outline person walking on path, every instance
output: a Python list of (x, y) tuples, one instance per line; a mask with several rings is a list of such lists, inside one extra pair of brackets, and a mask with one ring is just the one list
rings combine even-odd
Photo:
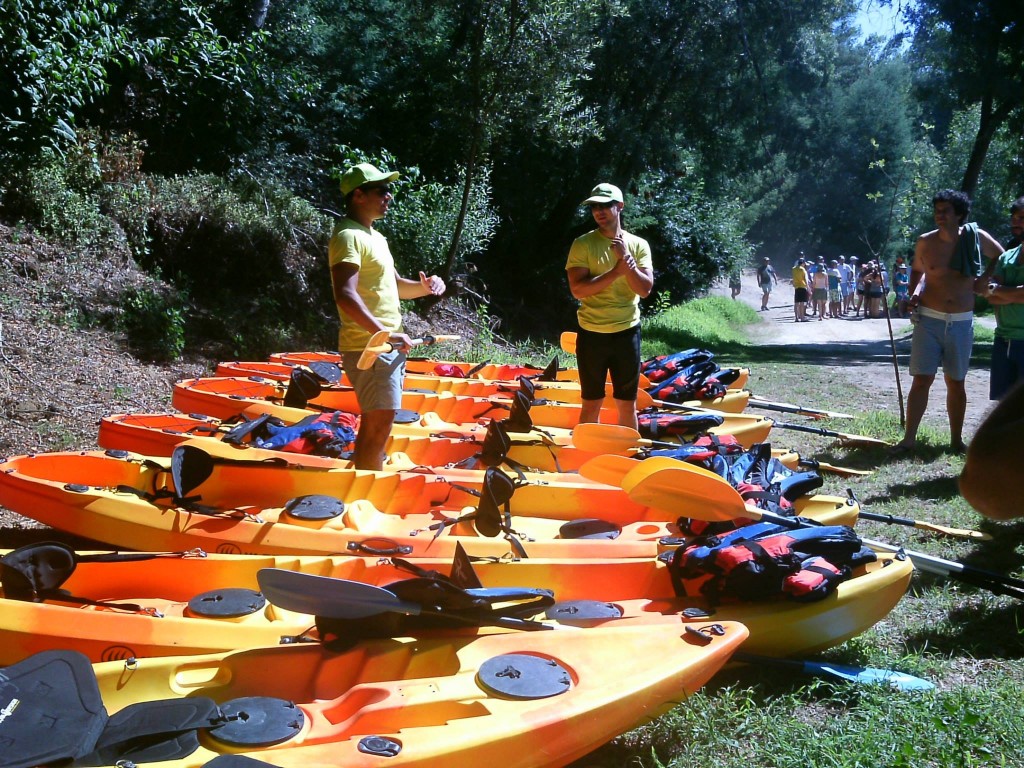
[(580, 303), (577, 315), (579, 326), (576, 351), (581, 389), (581, 423), (598, 422), (605, 395), (605, 380), (611, 375), (613, 397), (620, 425), (637, 428), (637, 398), (640, 362), (640, 299), (648, 296), (653, 288), (653, 274), (650, 248), (647, 241), (624, 230), (621, 225), (621, 214), (625, 206), (621, 189), (611, 184), (604, 183), (596, 185), (582, 205), (588, 206), (597, 228), (576, 239), (571, 246), (566, 264), (570, 292)]
[(839, 268), (841, 276), (841, 299), (842, 303), (841, 312), (844, 316), (852, 312), (853, 299), (855, 291), (856, 266), (856, 257), (852, 257), (848, 260), (846, 256), (839, 256)]
[[(341, 179), (340, 188), (345, 200), (346, 216), (335, 225), (329, 244), (329, 256), (333, 293), (341, 324), (338, 345), (344, 370), (351, 380), (361, 412), (352, 463), (358, 469), (381, 470), (383, 465), (384, 450), (397, 411), (400, 407), (405, 368), (406, 351), (412, 346), (412, 340), (402, 330), (400, 300), (443, 294), (446, 287), (441, 278), (420, 272), (418, 281), (398, 276), (386, 238), (374, 229), (374, 223), (385, 216), (393, 199), (390, 183), (399, 177), (399, 172), (380, 171), (368, 162), (347, 168)], [(360, 371), (356, 365), (372, 334), (388, 330), (394, 350), (379, 356), (369, 370)]]
[(834, 318), (840, 318), (842, 311), (842, 274), (839, 268), (839, 264), (838, 260), (833, 259), (830, 264), (830, 268), (828, 271), (828, 287), (829, 317)]
[(962, 454), (966, 449), (962, 436), (967, 401), (964, 383), (968, 370), (973, 341), (973, 317), (974, 293), (987, 287), (993, 261), (1004, 251), (998, 242), (974, 223), (967, 223), (971, 202), (965, 193), (953, 190), (942, 190), (932, 198), (935, 228), (917, 238), (911, 269), (909, 306), (916, 316), (914, 326), (910, 361), (911, 387), (907, 397), (907, 417), (904, 438), (889, 450), (893, 456), (914, 450), (921, 420), (927, 407), (929, 392), (941, 361), (947, 389), (946, 407), (950, 430), (950, 449)]
[(1006, 251), (998, 258), (985, 293), (988, 300), (995, 308), (996, 326), (992, 352), (990, 375), (990, 399), (999, 400), (1019, 381), (1024, 379), (1024, 260), (1021, 243), (1024, 239), (1024, 195), (1014, 201), (1010, 208), (1012, 241), (1016, 246)]
[(819, 321), (823, 321), (826, 316), (826, 306), (828, 298), (828, 285), (829, 277), (826, 268), (824, 258), (819, 256), (815, 269), (811, 276), (811, 293), (813, 309), (812, 313), (818, 316)]
[(770, 263), (770, 258), (765, 256), (762, 264), (756, 271), (758, 283), (762, 291), (761, 311), (767, 311), (769, 298), (773, 285), (777, 285), (778, 281), (777, 275)]
[(794, 288), (794, 310), (795, 322), (807, 322), (806, 311), (807, 303), (809, 296), (808, 291), (809, 277), (806, 269), (804, 257), (800, 257), (797, 261), (792, 271), (792, 281)]

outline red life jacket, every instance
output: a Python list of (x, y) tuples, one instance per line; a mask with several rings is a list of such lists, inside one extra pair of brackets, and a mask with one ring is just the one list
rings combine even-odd
[(820, 526), (811, 524), (793, 529), (770, 523), (756, 523), (716, 536), (706, 536), (659, 557), (668, 562), (675, 590), (680, 596), (703, 597), (713, 604), (731, 601), (777, 599), (783, 597), (799, 601), (813, 601), (822, 599), (832, 592), (840, 582), (850, 576), (852, 567), (875, 559), (874, 553), (863, 545), (859, 537), (848, 526)]

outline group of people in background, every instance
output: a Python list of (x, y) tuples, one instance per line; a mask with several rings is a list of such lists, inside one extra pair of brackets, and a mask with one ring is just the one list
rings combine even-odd
[[(827, 262), (823, 256), (818, 256), (816, 260), (808, 259), (802, 251), (792, 270), (792, 282), (794, 289), (794, 322), (805, 322), (815, 317), (820, 321), (830, 318), (856, 317), (875, 318), (884, 316), (884, 302), (890, 290), (888, 271), (882, 261), (867, 261), (862, 264), (856, 256), (840, 256)], [(901, 284), (906, 295), (907, 277), (899, 278), (902, 259), (898, 261), (895, 270), (898, 276), (892, 281), (898, 298)]]

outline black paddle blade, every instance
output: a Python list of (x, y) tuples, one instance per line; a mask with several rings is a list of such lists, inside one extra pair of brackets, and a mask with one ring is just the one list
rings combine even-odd
[(186, 497), (197, 487), (211, 476), (215, 462), (212, 457), (204, 451), (193, 446), (184, 445), (174, 448), (171, 459), (171, 476), (177, 495), (182, 498)]

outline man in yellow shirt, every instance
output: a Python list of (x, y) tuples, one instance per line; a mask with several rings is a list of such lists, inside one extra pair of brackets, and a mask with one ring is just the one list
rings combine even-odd
[(578, 238), (572, 244), (566, 264), (566, 269), (571, 293), (580, 303), (577, 314), (579, 326), (576, 351), (581, 387), (582, 408), (580, 423), (597, 422), (605, 395), (605, 380), (610, 373), (619, 424), (637, 429), (636, 403), (639, 379), (640, 353), (640, 298), (648, 296), (653, 288), (653, 274), (650, 248), (647, 241), (622, 229), (620, 217), (625, 204), (621, 190), (612, 184), (602, 183), (593, 188), (590, 196), (581, 204), (589, 207), (597, 228)]
[[(445, 284), (441, 278), (420, 272), (418, 281), (398, 276), (387, 241), (373, 226), (374, 222), (384, 217), (393, 199), (389, 183), (400, 177), (397, 172), (381, 171), (367, 162), (350, 167), (342, 176), (340, 187), (345, 200), (346, 217), (336, 223), (329, 245), (329, 259), (334, 297), (340, 318), (339, 345), (344, 369), (355, 389), (361, 412), (353, 459), (355, 468), (380, 470), (383, 466), (384, 450), (397, 411), (400, 407), (405, 368), (406, 353), (413, 341), (403, 332), (399, 300), (444, 294)], [(357, 363), (372, 334), (388, 330), (394, 351), (379, 356), (370, 370), (359, 371)]]
[(801, 256), (797, 261), (792, 271), (792, 281), (794, 288), (794, 302), (795, 322), (804, 322), (807, 320), (806, 315), (806, 305), (809, 297), (808, 292), (808, 288), (809, 276), (807, 272), (805, 259)]

